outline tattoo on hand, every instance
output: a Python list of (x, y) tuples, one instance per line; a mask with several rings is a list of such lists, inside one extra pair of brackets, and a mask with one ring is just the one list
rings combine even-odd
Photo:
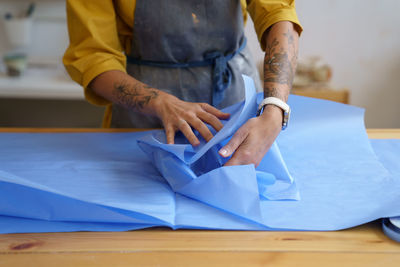
[(118, 99), (119, 103), (123, 105), (128, 108), (139, 110), (143, 109), (150, 101), (158, 97), (158, 93), (156, 90), (152, 89), (148, 86), (139, 84), (129, 85), (126, 81), (122, 80), (122, 81), (115, 83), (114, 86), (113, 95)]

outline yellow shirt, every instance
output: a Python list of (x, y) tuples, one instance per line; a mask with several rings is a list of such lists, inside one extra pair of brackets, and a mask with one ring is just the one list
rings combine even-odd
[[(84, 89), (86, 99), (91, 103), (97, 105), (108, 105), (111, 103), (93, 92), (87, 88), (89, 84), (97, 75), (110, 70), (118, 70), (126, 72), (126, 60), (125, 53), (129, 54), (131, 49), (132, 29), (134, 22), (134, 12), (137, 0), (67, 0), (67, 14), (70, 43), (63, 57), (63, 62), (67, 71), (73, 80), (82, 85)], [(259, 40), (268, 27), (279, 21), (290, 21), (298, 25), (297, 30), (302, 31), (296, 13), (294, 0), (246, 0), (240, 0), (245, 21), (247, 17), (246, 9), (252, 17)], [(110, 106), (105, 115), (105, 120), (102, 126), (108, 125), (111, 118)]]

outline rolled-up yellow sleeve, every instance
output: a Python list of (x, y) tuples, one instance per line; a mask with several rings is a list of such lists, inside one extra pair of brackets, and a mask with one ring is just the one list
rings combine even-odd
[(296, 29), (300, 35), (302, 31), (302, 27), (298, 19), (297, 14), (295, 8), (295, 0), (247, 0), (247, 9), (254, 23), (256, 32), (261, 45), (262, 50), (265, 51), (265, 46), (261, 41), (264, 33), (267, 29), (275, 23), (282, 21), (291, 21), (296, 25)]
[(86, 99), (91, 103), (97, 105), (106, 105), (111, 103), (99, 96), (88, 88), (89, 83), (97, 76), (102, 73), (111, 70), (118, 70), (126, 72), (126, 58), (123, 51), (118, 34), (117, 25), (117, 20), (114, 7), (112, 0), (86, 0), (82, 1), (72, 0), (67, 0), (67, 17), (70, 42), (69, 46), (64, 54), (63, 61), (65, 67), (72, 79), (83, 86)]

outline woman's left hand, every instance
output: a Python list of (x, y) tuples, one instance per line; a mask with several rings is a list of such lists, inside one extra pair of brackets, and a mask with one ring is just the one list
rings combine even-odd
[(281, 131), (283, 114), (281, 108), (271, 105), (267, 105), (264, 110), (261, 116), (250, 119), (240, 128), (236, 132), (228, 143), (224, 147), (219, 150), (219, 154), (225, 158), (233, 155), (225, 165), (225, 166), (238, 165), (253, 164), (257, 167)]

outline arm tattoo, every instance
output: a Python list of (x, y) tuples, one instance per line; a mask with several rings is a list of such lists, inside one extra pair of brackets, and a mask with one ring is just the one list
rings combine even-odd
[(279, 42), (276, 38), (269, 44), (267, 44), (265, 65), (264, 82), (272, 82), (282, 84), (286, 84), (291, 88), (294, 75), (294, 70), (291, 63), (293, 63), (289, 59), (288, 53), (281, 48), (278, 52), (277, 49)]
[[(291, 88), (292, 86), (295, 70), (297, 58), (297, 53), (293, 35), (293, 33), (288, 29), (287, 33), (283, 33), (287, 40), (287, 50), (284, 50), (279, 41), (275, 38), (270, 42), (266, 46), (266, 50), (264, 72), (264, 82), (269, 82), (274, 83), (285, 84)], [(293, 53), (292, 57), (289, 56), (289, 52)]]
[(121, 104), (128, 108), (137, 110), (141, 110), (152, 100), (158, 97), (158, 92), (146, 85), (136, 84), (130, 85), (124, 80), (115, 83), (114, 86), (113, 94)]
[(280, 90), (279, 90), (275, 87), (273, 87), (265, 86), (264, 91), (264, 97), (276, 97), (285, 101), (286, 102), (288, 98), (288, 95), (286, 94), (282, 94)]
[(288, 44), (290, 45), (294, 45), (294, 39), (292, 34), (289, 29), (288, 30), (287, 32), (283, 34), (288, 40)]

